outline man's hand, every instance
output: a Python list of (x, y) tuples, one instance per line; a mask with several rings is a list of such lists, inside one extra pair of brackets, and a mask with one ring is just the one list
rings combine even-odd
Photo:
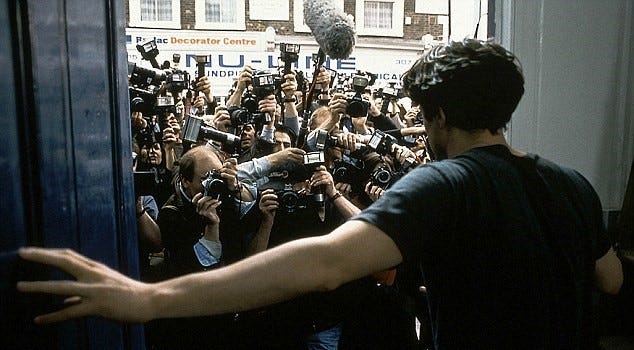
[(134, 130), (138, 130), (145, 129), (147, 126), (147, 122), (143, 117), (143, 116), (142, 112), (132, 112), (131, 117), (131, 123), (132, 127)]
[(258, 107), (260, 112), (265, 113), (267, 113), (271, 116), (275, 116), (277, 105), (274, 95), (270, 95), (261, 99), (258, 103)]
[(203, 92), (203, 94), (208, 103), (212, 101), (213, 97), (211, 91), (211, 83), (208, 77), (204, 76), (199, 78), (197, 82), (195, 87), (197, 91)]
[(358, 139), (356, 134), (349, 132), (347, 133), (341, 133), (337, 135), (337, 144), (341, 146), (342, 149), (352, 152), (356, 151), (356, 145), (360, 142)]
[(272, 223), (275, 217), (276, 211), (279, 207), (279, 203), (277, 199), (277, 195), (273, 189), (267, 189), (262, 192), (262, 196), (259, 202), (259, 208), (263, 215), (262, 222)]
[(229, 127), (231, 126), (231, 120), (230, 115), (226, 107), (222, 106), (217, 106), (215, 110), (215, 114), (213, 120), (214, 125), (216, 129), (227, 133)]
[(148, 298), (152, 293), (151, 286), (131, 279), (108, 267), (68, 249), (21, 248), (19, 254), (23, 259), (56, 267), (74, 276), (77, 281), (54, 281), (20, 282), (16, 285), (19, 291), (30, 293), (47, 293), (68, 296), (64, 302), (66, 308), (48, 314), (37, 316), (34, 321), (39, 324), (52, 323), (91, 315), (99, 316), (124, 322), (145, 322), (151, 319), (152, 309)]
[(235, 192), (241, 189), (241, 187), (237, 177), (237, 158), (228, 158), (223, 164), (222, 168), (220, 170), (220, 175), (224, 180), (230, 190)]
[(163, 130), (162, 140), (164, 144), (165, 150), (169, 150), (173, 149), (178, 140), (174, 131), (173, 128), (169, 127)]
[(323, 185), (324, 192), (329, 198), (333, 197), (337, 192), (335, 188), (334, 181), (332, 175), (327, 170), (325, 166), (321, 165), (316, 170), (313, 174), (310, 179), (310, 188), (312, 193), (312, 189), (317, 188)]
[(321, 67), (315, 81), (316, 85), (321, 85), (322, 89), (322, 91), (327, 92), (330, 86), (330, 82), (331, 78), (330, 73), (323, 67)]
[(302, 149), (296, 148), (287, 148), (281, 151), (276, 152), (266, 156), (272, 166), (276, 166), (282, 164), (286, 162), (292, 162), (300, 164), (303, 163), (303, 157), (305, 153)]
[(408, 159), (409, 157), (412, 161), (416, 162), (417, 157), (415, 153), (410, 149), (406, 146), (394, 145), (394, 154), (397, 160), (401, 165), (405, 163)]
[(366, 193), (373, 202), (378, 200), (385, 192), (385, 190), (379, 186), (374, 185), (373, 186), (371, 182), (368, 182), (365, 187), (365, 191)]
[(295, 92), (296, 90), (297, 92), (297, 84), (294, 71), (289, 73), (285, 74), (283, 78), (286, 80), (281, 84), (281, 88), (284, 94), (285, 98), (290, 99), (294, 98)]
[(217, 208), (223, 203), (219, 200), (208, 196), (206, 196), (202, 193), (197, 193), (192, 199), (192, 203), (196, 208), (196, 212), (207, 219), (207, 225), (217, 225), (221, 222), (217, 212)]
[(238, 82), (236, 88), (236, 90), (242, 93), (250, 83), (251, 83), (254, 71), (251, 67), (247, 65), (243, 69), (239, 77)]
[(350, 195), (352, 191), (352, 185), (348, 183), (338, 182), (336, 183), (335, 184), (335, 189), (342, 193), (342, 194), (348, 198), (349, 198)]
[[(194, 102), (194, 107), (200, 112), (203, 112), (205, 108), (206, 102), (205, 97), (201, 96), (196, 96)], [(199, 113), (201, 114), (203, 113)]]
[(340, 114), (345, 114), (347, 109), (348, 105), (345, 95), (342, 93), (335, 93), (332, 98), (329, 102), (328, 107), (330, 110), (333, 116), (337, 116)]

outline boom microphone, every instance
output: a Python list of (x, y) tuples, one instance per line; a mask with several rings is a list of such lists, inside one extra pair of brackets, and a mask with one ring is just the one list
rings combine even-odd
[(304, 20), (310, 29), (321, 49), (324, 53), (333, 59), (344, 59), (349, 57), (355, 44), (355, 32), (353, 20), (336, 6), (333, 0), (304, 0)]

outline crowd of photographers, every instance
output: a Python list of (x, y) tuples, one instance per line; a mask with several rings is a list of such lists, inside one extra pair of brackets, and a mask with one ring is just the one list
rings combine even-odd
[[(351, 75), (337, 74), (316, 62), (312, 80), (290, 67), (297, 61), (298, 46), (281, 44), (281, 68), (270, 71), (257, 71), (246, 65), (227, 97), (220, 99), (212, 93), (213, 82), (204, 74), (205, 56), (197, 57), (198, 71), (196, 80), (178, 68), (176, 59), (159, 67), (151, 55), (153, 70), (130, 63), (129, 82), (137, 216), (142, 280), (155, 281), (223, 266), (274, 246), (302, 237), (321, 235), (329, 232), (382, 196), (394, 182), (416, 166), (431, 160), (419, 108), (402, 97), (397, 84), (375, 88), (373, 74), (359, 71)], [(217, 317), (159, 320), (146, 325), (148, 349), (195, 348), (232, 349), (314, 349), (427, 348), (430, 343), (422, 287), (409, 282), (410, 271), (395, 268), (346, 285), (333, 292), (307, 296), (254, 311)], [(421, 321), (420, 336), (416, 334), (416, 318)]]

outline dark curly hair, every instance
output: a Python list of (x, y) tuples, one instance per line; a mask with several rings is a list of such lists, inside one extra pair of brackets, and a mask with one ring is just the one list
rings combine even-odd
[(466, 38), (465, 40), (437, 46), (415, 62), (413, 66), (401, 77), (404, 90), (413, 101), (421, 105), (424, 117), (429, 120), (436, 119), (440, 107), (444, 110), (448, 125), (465, 130), (489, 129), (493, 134), (508, 123), (524, 92), (524, 81), (520, 64), (515, 56), (497, 43)]

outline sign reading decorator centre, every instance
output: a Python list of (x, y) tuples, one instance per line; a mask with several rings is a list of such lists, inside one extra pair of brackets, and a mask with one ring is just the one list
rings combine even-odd
[[(273, 69), (283, 64), (278, 61), (279, 52), (266, 52), (266, 41), (263, 32), (230, 32), (208, 31), (166, 30), (127, 28), (126, 33), (126, 45), (129, 61), (150, 68), (150, 63), (142, 60), (136, 46), (155, 39), (159, 53), (156, 59), (159, 65), (168, 60), (173, 68), (173, 54), (181, 54), (181, 59), (178, 68), (189, 72), (195, 78), (196, 66), (195, 55), (209, 55), (209, 62), (206, 67), (206, 75), (212, 78), (213, 92), (215, 96), (225, 96), (233, 83), (246, 64), (256, 69)], [(326, 60), (324, 66), (343, 74), (352, 74), (358, 70), (367, 71), (378, 75), (376, 86), (383, 86), (389, 81), (396, 81), (404, 71), (408, 69), (417, 58), (417, 51), (385, 48), (381, 49), (357, 46), (354, 50), (352, 56), (343, 60)], [(306, 37), (300, 42), (293, 42), (301, 45), (300, 56), (294, 69), (302, 71), (308, 78), (312, 78), (313, 66), (312, 55), (318, 51), (318, 47), (312, 37)]]

